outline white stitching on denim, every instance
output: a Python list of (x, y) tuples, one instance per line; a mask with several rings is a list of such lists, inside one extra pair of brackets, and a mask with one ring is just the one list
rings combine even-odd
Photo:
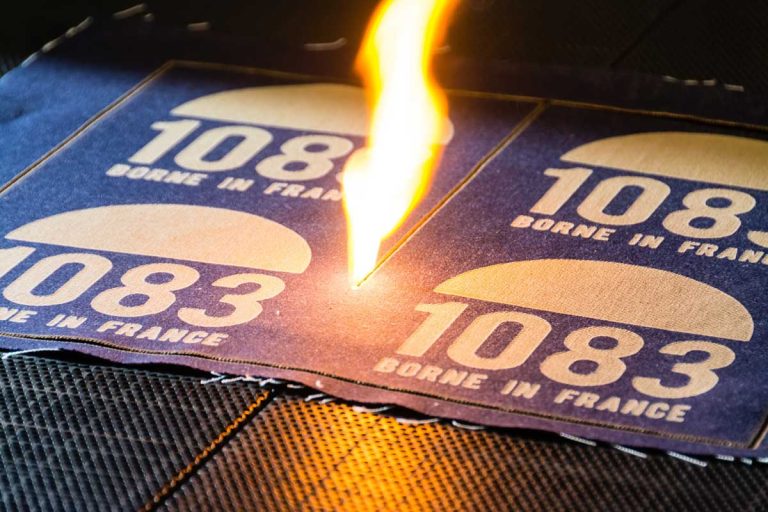
[(28, 56), (21, 62), (20, 67), (26, 67), (35, 61), (38, 57), (40, 53), (47, 53), (49, 52), (58, 46), (66, 39), (70, 39), (87, 29), (93, 22), (93, 18), (89, 16), (78, 24), (69, 28), (61, 35), (45, 43), (40, 50), (33, 53)]
[(47, 348), (37, 348), (20, 350), (3, 353), (2, 357), (0, 359), (4, 360), (20, 355), (39, 352), (55, 352), (61, 350), (55, 347)]
[(466, 430), (474, 431), (478, 431), (485, 430), (487, 427), (475, 424), (463, 423), (456, 420), (451, 420), (451, 425), (457, 428), (460, 428)]
[(408, 425), (421, 425), (435, 423), (441, 421), (437, 418), (425, 418), (421, 419), (411, 418), (406, 418), (398, 417), (396, 419), (397, 423)]
[[(674, 83), (679, 83), (685, 86), (706, 86), (711, 87), (716, 85), (720, 82), (715, 78), (696, 80), (698, 79), (682, 79), (667, 75), (665, 75), (660, 78), (665, 82)], [(733, 92), (745, 92), (745, 88), (743, 85), (723, 83), (722, 87), (726, 90)]]
[(120, 20), (128, 18), (146, 12), (148, 6), (144, 3), (141, 3), (122, 10), (117, 11), (112, 14), (112, 19)]
[(355, 405), (351, 407), (355, 412), (362, 413), (366, 413), (375, 414), (387, 411), (393, 408), (392, 406), (382, 406), (374, 408), (363, 406), (365, 405)]
[(305, 50), (310, 51), (331, 51), (339, 49), (345, 46), (348, 42), (345, 37), (341, 37), (334, 41), (326, 42), (305, 43), (303, 46)]
[(579, 443), (589, 446), (594, 447), (598, 444), (594, 441), (580, 437), (564, 433), (559, 433), (560, 436), (566, 439)]
[(200, 384), (206, 385), (211, 383), (218, 382), (226, 378), (226, 376), (217, 372), (210, 372), (214, 377), (207, 379), (202, 380), (201, 379)]
[(704, 468), (708, 466), (708, 463), (702, 460), (685, 455), (679, 453), (674, 451), (667, 451), (666, 453), (670, 456), (685, 462)]
[[(236, 382), (253, 382), (261, 386), (270, 384), (277, 385), (283, 385), (288, 389), (303, 389), (307, 386), (271, 378), (262, 379), (248, 375), (240, 376), (230, 376), (211, 371), (212, 378), (201, 381), (202, 384), (217, 383), (226, 384)], [(420, 425), (437, 423), (445, 421), (447, 425), (466, 430), (476, 431), (487, 430), (485, 426), (461, 422), (456, 420), (446, 420), (434, 417), (408, 418), (389, 415), (387, 417), (394, 418), (399, 424), (408, 425)], [(389, 411), (396, 407), (387, 405), (372, 407), (359, 404), (354, 404), (344, 401), (354, 412), (364, 414), (377, 414)], [(768, 464), (768, 457), (754, 459), (747, 457), (737, 457), (726, 455), (712, 455), (714, 459), (727, 462), (733, 462), (738, 461), (747, 465), (751, 465), (756, 462), (763, 464)], [(673, 451), (665, 451), (666, 454), (681, 461), (701, 467), (707, 467), (708, 463), (706, 461)], [(321, 404), (326, 404), (336, 402), (336, 398), (320, 392), (304, 396), (304, 402), (316, 401)], [(647, 459), (649, 455), (642, 451), (619, 444), (609, 444), (611, 448), (642, 459)], [(593, 440), (561, 432), (559, 436), (565, 439), (591, 447), (596, 447), (601, 444)], [(47, 350), (52, 349), (30, 349), (30, 351)], [(20, 351), (8, 355), (26, 352)]]
[(189, 23), (186, 27), (188, 31), (195, 32), (201, 32), (210, 30), (211, 26), (210, 22), (206, 21), (201, 22)]
[(648, 458), (648, 454), (622, 445), (614, 444), (610, 445), (615, 449), (627, 454), (635, 456), (644, 459)]

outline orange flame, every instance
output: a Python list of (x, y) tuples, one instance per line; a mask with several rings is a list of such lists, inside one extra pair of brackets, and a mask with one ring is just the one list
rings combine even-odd
[(364, 79), (372, 109), (371, 125), (366, 147), (352, 155), (346, 165), (342, 177), (344, 205), (348, 224), (348, 249), (350, 280), (353, 286), (358, 285), (375, 267), (381, 242), (401, 225), (426, 192), (448, 127), (446, 99), (431, 73), (431, 58), (457, 0), (385, 0), (377, 9), (369, 26), (357, 59), (357, 69)]

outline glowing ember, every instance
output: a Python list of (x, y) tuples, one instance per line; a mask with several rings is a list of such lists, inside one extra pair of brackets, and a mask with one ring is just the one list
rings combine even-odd
[(426, 192), (441, 148), (440, 143), (445, 134), (447, 107), (445, 97), (431, 74), (430, 60), (457, 0), (386, 0), (378, 8), (370, 24), (358, 56), (357, 66), (365, 81), (372, 110), (371, 124), (367, 147), (355, 153), (347, 163), (343, 175), (344, 204), (348, 222), (350, 279), (353, 286), (358, 284), (375, 268), (381, 241), (397, 229)]

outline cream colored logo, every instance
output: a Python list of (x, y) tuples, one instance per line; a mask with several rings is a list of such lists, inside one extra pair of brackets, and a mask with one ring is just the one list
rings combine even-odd
[[(302, 274), (309, 265), (312, 255), (308, 243), (296, 232), (271, 220), (243, 212), (211, 207), (176, 204), (130, 204), (106, 206), (65, 212), (28, 223), (5, 235), (8, 240), (52, 245), (60, 247), (155, 257), (162, 261), (136, 266), (125, 271), (120, 278), (120, 286), (100, 290), (90, 301), (91, 308), (101, 314), (123, 318), (137, 318), (163, 313), (176, 305), (178, 293), (194, 285), (199, 296), (224, 305), (211, 304), (210, 308), (178, 307), (175, 316), (190, 327), (220, 328), (249, 323), (262, 313), (262, 301), (273, 298), (285, 289), (283, 279), (269, 273)], [(103, 254), (76, 252), (63, 252), (37, 260), (3, 288), (2, 294), (5, 299), (19, 306), (47, 307), (68, 304), (80, 298), (95, 287), (112, 270), (113, 262)], [(172, 335), (162, 334), (159, 325), (142, 332), (142, 324), (109, 321), (99, 328), (99, 333), (114, 329), (116, 334), (154, 340), (209, 344), (225, 338), (225, 334), (174, 328)], [(0, 278), (24, 263), (37, 249), (27, 246), (0, 249)], [(194, 266), (166, 261), (170, 259), (240, 268), (241, 272), (228, 275), (200, 285), (201, 274)], [(62, 283), (52, 277), (66, 268), (71, 269)], [(80, 325), (86, 317), (73, 317), (70, 323)]]
[[(245, 192), (256, 182), (240, 171), (252, 170), (253, 174), (273, 181), (262, 194), (337, 202), (341, 200), (341, 193), (336, 182), (331, 186), (308, 186), (301, 183), (325, 178), (335, 170), (340, 172), (342, 163), (356, 148), (349, 136), (366, 137), (369, 121), (363, 89), (354, 86), (326, 83), (307, 84), (253, 87), (217, 92), (188, 101), (170, 110), (172, 119), (153, 122), (150, 127), (158, 133), (127, 159), (128, 163), (115, 164), (105, 174), (110, 177), (195, 186), (216, 178), (218, 189)], [(283, 129), (301, 133), (283, 141), (278, 149), (271, 145), (276, 135), (273, 129)], [(446, 119), (442, 141), (447, 144), (453, 136), (453, 125)], [(212, 174), (238, 171), (238, 176), (216, 177)], [(154, 167), (162, 161), (167, 166), (172, 157), (173, 168)], [(218, 126), (203, 125), (203, 121), (216, 121)]]
[[(768, 232), (763, 219), (755, 219), (755, 213), (765, 209), (765, 198), (743, 190), (768, 191), (768, 141), (719, 134), (679, 132), (650, 132), (612, 137), (584, 144), (565, 153), (561, 158), (565, 162), (631, 172), (605, 177), (596, 182), (591, 167), (550, 168), (543, 171), (544, 179), (550, 180), (551, 186), (529, 209), (530, 215), (520, 215), (512, 221), (511, 227), (549, 232), (607, 242), (618, 229), (633, 227), (635, 239), (628, 244), (655, 250), (663, 243), (678, 243), (678, 253), (727, 261), (768, 265)], [(585, 224), (557, 221), (556, 217), (565, 206), (573, 206)], [(697, 183), (682, 199), (675, 199), (672, 190), (682, 184), (660, 177)], [(650, 220), (662, 221), (663, 233), (655, 225), (652, 233), (641, 231), (643, 223)], [(630, 189), (629, 200), (617, 210), (615, 200)], [(592, 186), (578, 204), (572, 205), (578, 191)], [(667, 240), (669, 234), (685, 238), (681, 243)], [(661, 219), (660, 214), (665, 209), (669, 212)], [(746, 236), (735, 238), (742, 231)], [(745, 245), (744, 238), (754, 245)]]
[(749, 341), (753, 332), (753, 318), (742, 304), (727, 294), (713, 287), (672, 272), (628, 264), (600, 261), (555, 259), (546, 259), (498, 264), (469, 271), (446, 281), (434, 289), (439, 293), (538, 310), (690, 334), (709, 336), (738, 341)]
[[(523, 309), (503, 310), (476, 315), (443, 349), (450, 360), (472, 370), (507, 371), (525, 364), (546, 340), (564, 346), (538, 364), (541, 373), (554, 382), (571, 386), (602, 386), (618, 381), (647, 342), (634, 328), (640, 327), (675, 333), (684, 338), (658, 347), (663, 367), (678, 375), (674, 379), (651, 374), (631, 377), (633, 389), (652, 398), (673, 399), (688, 398), (709, 392), (719, 381), (717, 370), (731, 366), (737, 354), (724, 344), (695, 338), (702, 336), (747, 343), (753, 336), (754, 318), (741, 302), (722, 290), (674, 272), (625, 263), (562, 258), (500, 263), (464, 272), (436, 286), (435, 293)], [(549, 168), (542, 173), (551, 185), (526, 213), (511, 220), (511, 229), (528, 229), (599, 243), (626, 244), (627, 251), (656, 251), (670, 237), (659, 233), (659, 221), (667, 233), (686, 238), (674, 241), (677, 253), (748, 264), (768, 265), (766, 252), (753, 247), (721, 247), (712, 241), (730, 238), (742, 229), (743, 220), (758, 204), (754, 195), (727, 186), (768, 191), (768, 143), (759, 140), (707, 133), (659, 132), (613, 137), (581, 145), (560, 157), (566, 162), (632, 172), (590, 180), (594, 187), (576, 204), (571, 204), (595, 171), (589, 167)], [(457, 320), (468, 315), (469, 302), (420, 303), (415, 310), (429, 315), (395, 352), (400, 356), (421, 357), (435, 349)], [(640, 231), (641, 225), (655, 216), (670, 196), (674, 182), (657, 177), (693, 181), (700, 185), (654, 225), (652, 233)], [(536, 312), (555, 313), (595, 321), (590, 326), (572, 329), (562, 340), (551, 340), (551, 322)], [(420, 378), (431, 375), (420, 362), (401, 362), (389, 357), (375, 370)], [(566, 390), (555, 402), (574, 400), (578, 406), (594, 407), (599, 395)], [(768, 246), (768, 233), (749, 228), (746, 239), (761, 247)], [(565, 206), (587, 222), (579, 223), (556, 219)], [(499, 330), (505, 325), (514, 327), (513, 334), (499, 350)], [(668, 412), (667, 421), (682, 421), (682, 416), (670, 404), (661, 404)], [(614, 201), (629, 187), (634, 191), (618, 209)], [(512, 379), (501, 394), (517, 393), (519, 383)], [(529, 399), (538, 387), (526, 384)], [(496, 349), (488, 349), (490, 338), (495, 338)], [(679, 358), (669, 368), (670, 356)], [(614, 340), (607, 345), (598, 339)]]
[[(471, 370), (502, 371), (517, 368), (527, 363), (547, 339), (559, 345), (559, 350), (545, 357), (538, 367), (542, 375), (559, 384), (577, 387), (597, 387), (615, 383), (624, 376), (633, 357), (643, 349), (647, 340), (632, 329), (603, 323), (608, 322), (675, 332), (684, 335), (684, 339), (665, 344), (658, 349), (659, 354), (685, 359), (676, 363), (662, 362), (658, 371), (634, 376), (629, 380), (635, 391), (657, 399), (683, 399), (707, 393), (720, 381), (716, 370), (730, 366), (736, 359), (734, 351), (722, 344), (687, 337), (701, 335), (743, 342), (749, 341), (753, 333), (753, 318), (741, 303), (718, 289), (675, 273), (628, 264), (572, 259), (545, 259), (503, 263), (471, 270), (441, 283), (434, 290), (440, 294), (522, 308), (534, 311), (502, 310), (476, 315), (444, 349), (447, 358)], [(468, 314), (469, 302), (451, 302), (419, 304), (415, 309), (429, 315), (395, 352), (399, 355), (419, 358), (438, 348), (440, 340), (459, 318)], [(570, 330), (562, 341), (551, 339), (552, 325), (538, 310), (600, 321), (595, 324)], [(426, 367), (416, 362), (403, 363), (393, 358), (383, 358), (374, 371), (419, 377)], [(679, 422), (690, 407), (659, 403), (653, 406), (653, 418)], [(601, 397), (593, 392), (584, 394), (565, 388), (554, 402), (563, 403), (579, 396), (574, 403), (593, 407)], [(541, 386), (511, 379), (500, 393), (531, 398)], [(515, 328), (499, 349), (498, 329), (506, 325)], [(619, 412), (620, 399), (609, 400), (611, 412)], [(672, 380), (657, 373), (670, 371), (679, 375)], [(434, 375), (448, 382), (444, 368)], [(705, 354), (697, 360), (686, 358), (690, 353)], [(494, 336), (497, 347), (489, 351), (488, 342)], [(597, 340), (611, 340), (607, 346), (597, 344)]]

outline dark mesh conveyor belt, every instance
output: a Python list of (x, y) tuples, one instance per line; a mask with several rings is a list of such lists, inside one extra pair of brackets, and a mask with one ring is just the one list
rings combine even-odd
[(220, 507), (229, 510), (506, 510), (653, 510), (708, 509), (758, 510), (763, 507), (768, 491), (765, 486), (768, 468), (716, 464), (703, 468), (660, 455), (644, 459), (607, 447), (592, 447), (490, 432), (470, 431), (440, 424), (403, 425), (394, 418), (356, 412), (349, 405), (308, 403), (298, 396), (278, 397), (233, 440), (167, 502), (167, 510), (210, 509)]
[(0, 361), (0, 429), (0, 503), (5, 510), (103, 510), (107, 508), (131, 510), (140, 508), (211, 445), (223, 431), (255, 403), (264, 401), (267, 392), (255, 386), (236, 383), (218, 386), (200, 384), (200, 378), (122, 368), (59, 361), (20, 355)]

